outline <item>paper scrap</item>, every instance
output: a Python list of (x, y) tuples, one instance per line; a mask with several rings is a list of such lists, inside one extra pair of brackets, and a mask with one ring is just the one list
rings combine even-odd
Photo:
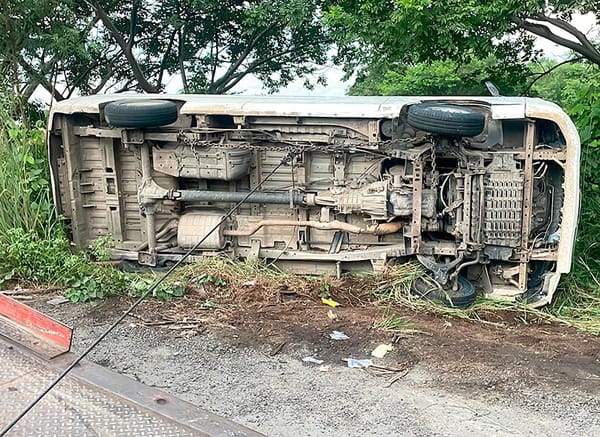
[(311, 356), (308, 356), (301, 359), (305, 362), (316, 364), (320, 365), (321, 364), (325, 361), (318, 359)]
[(390, 344), (381, 344), (375, 348), (371, 353), (372, 356), (378, 358), (383, 358), (386, 354), (394, 349), (392, 345)]
[(340, 331), (333, 331), (333, 332), (329, 334), (330, 338), (334, 340), (348, 340), (349, 338), (346, 334)]
[(373, 363), (371, 359), (363, 359), (355, 360), (357, 359), (348, 358), (347, 360), (347, 364), (349, 368), (367, 368), (373, 365)]

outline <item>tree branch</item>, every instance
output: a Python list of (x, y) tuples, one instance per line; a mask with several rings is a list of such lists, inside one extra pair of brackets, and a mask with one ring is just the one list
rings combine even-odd
[(530, 22), (517, 17), (511, 17), (511, 22), (517, 26), (529, 32), (547, 39), (557, 44), (568, 48), (582, 55), (592, 62), (596, 64), (600, 65), (600, 56), (596, 50), (590, 50), (582, 45), (580, 44), (555, 34), (545, 25)]
[(149, 93), (157, 93), (161, 90), (149, 83), (139, 65), (132, 52), (131, 48), (125, 40), (103, 8), (99, 5), (97, 1), (91, 0), (86, 0), (94, 9), (102, 22), (122, 50), (125, 56), (134, 76), (137, 81), (140, 88)]
[(122, 87), (114, 91), (114, 93), (120, 93), (133, 90), (134, 82), (132, 79), (129, 79)]
[(178, 61), (182, 82), (184, 93), (189, 93), (189, 90), (183, 57), (183, 48), (184, 42), (183, 29), (180, 28), (178, 32), (179, 37), (178, 40), (179, 44), (178, 45)]
[(58, 56), (54, 56), (50, 61), (46, 62), (40, 61), (44, 64), (40, 66), (40, 71), (33, 70), (32, 65), (20, 56), (18, 60), (19, 64), (29, 76), (50, 93), (50, 94), (55, 100), (60, 101), (65, 100), (65, 97), (50, 83), (46, 77), (46, 75), (52, 72), (56, 63), (58, 62)]
[(220, 94), (227, 92), (240, 82), (247, 75), (255, 71), (261, 66), (279, 57), (281, 57), (291, 53), (298, 52), (298, 56), (303, 49), (326, 41), (324, 40), (320, 41), (314, 41), (280, 52), (276, 53), (271, 56), (255, 61), (249, 65), (247, 69), (231, 76), (225, 83), (214, 89), (213, 93)]
[(178, 33), (182, 26), (174, 29), (169, 39), (169, 42), (160, 63), (159, 68), (159, 73), (157, 81), (157, 86), (161, 88), (164, 74), (166, 61), (169, 54), (172, 49), (175, 39)]
[(131, 50), (134, 44), (137, 22), (137, 14), (139, 6), (139, 0), (133, 0), (132, 4), (132, 8), (130, 22), (130, 27), (128, 44), (128, 48)]
[[(67, 87), (68, 93), (67, 98), (69, 98), (76, 88), (88, 78), (88, 76), (92, 71), (94, 69), (105, 62), (105, 59), (100, 59), (90, 65), (84, 72), (74, 79), (72, 83)], [(108, 60), (109, 67), (114, 61), (114, 57), (112, 60)], [(92, 93), (95, 94), (97, 93)]]
[(20, 91), (19, 89), (19, 94), (21, 97), (22, 101), (27, 102), (40, 84), (40, 83), (37, 79), (32, 77)]
[(547, 70), (543, 72), (538, 74), (538, 75), (526, 88), (523, 92), (523, 94), (526, 94), (538, 80), (547, 75), (558, 68), (566, 64), (581, 61), (587, 58), (581, 56), (579, 57), (573, 58), (559, 63), (553, 66)]
[(546, 16), (538, 13), (535, 17), (531, 17), (535, 20), (547, 22), (567, 32), (575, 37), (579, 42), (580, 40), (581, 45), (589, 50), (595, 52), (600, 58), (600, 53), (596, 47), (592, 44), (585, 34), (569, 23), (565, 21), (555, 18)]
[(210, 84), (209, 89), (213, 88), (217, 89), (228, 82), (230, 77), (234, 74), (250, 54), (256, 46), (262, 37), (266, 35), (266, 33), (276, 27), (275, 22), (269, 26), (266, 27), (255, 36), (251, 40), (237, 58), (234, 62), (232, 62), (226, 72), (218, 79)]
[[(211, 59), (212, 63), (211, 68), (211, 75), (210, 84), (214, 83), (215, 80), (219, 57), (219, 35), (213, 22), (213, 26), (215, 30), (211, 44)], [(212, 52), (214, 47), (214, 53)]]
[(110, 79), (112, 76), (113, 78), (114, 71), (112, 63), (108, 66), (108, 70), (107, 72), (101, 79), (97, 86), (90, 91), (92, 95), (95, 94), (99, 93), (106, 85)]

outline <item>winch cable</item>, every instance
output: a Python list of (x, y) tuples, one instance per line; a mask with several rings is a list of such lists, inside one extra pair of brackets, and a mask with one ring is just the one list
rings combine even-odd
[(261, 181), (227, 212), (219, 222), (202, 238), (177, 261), (164, 275), (157, 280), (118, 318), (89, 346), (82, 352), (28, 405), (7, 425), (0, 432), (0, 437), (4, 436), (32, 409), (84, 358), (102, 341), (134, 310), (152, 293), (195, 251), (199, 248), (202, 243), (228, 219), (232, 216), (234, 212), (250, 198), (266, 181), (270, 179), (279, 168), (287, 164), (298, 151), (297, 149), (289, 151), (281, 160), (280, 163), (271, 170)]

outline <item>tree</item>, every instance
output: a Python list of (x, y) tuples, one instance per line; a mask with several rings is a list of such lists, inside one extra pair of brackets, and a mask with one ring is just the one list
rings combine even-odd
[[(554, 0), (385, 0), (341, 0), (328, 10), (326, 18), (342, 48), (339, 56), (350, 71), (358, 65), (367, 65), (375, 60), (413, 64), (417, 62), (447, 59), (462, 61), (471, 57), (484, 59), (491, 54), (511, 65), (527, 62), (540, 55), (533, 48), (534, 37), (541, 37), (567, 48), (590, 62), (600, 65), (600, 52), (598, 46), (582, 32), (569, 23), (575, 12), (591, 12), (600, 18), (600, 7), (597, 2), (585, 0), (574, 1)], [(561, 32), (566, 33), (568, 37), (562, 36)]]
[(389, 66), (376, 63), (359, 72), (356, 80), (349, 90), (350, 95), (484, 95), (489, 94), (485, 86), (485, 81), (490, 80), (499, 88), (504, 95), (519, 94), (526, 86), (530, 72), (528, 68), (508, 69), (494, 57), (490, 56), (484, 60), (474, 59), (462, 64), (449, 60), (418, 63), (414, 65), (396, 64)]
[(564, 108), (571, 116), (576, 117), (581, 115), (581, 105), (590, 106), (592, 100), (598, 100), (598, 95), (592, 96), (600, 91), (600, 67), (589, 62), (557, 63), (551, 60), (543, 59), (538, 64), (531, 67), (537, 74), (528, 94), (534, 96), (538, 96), (555, 103)]
[[(18, 96), (26, 102), (38, 86), (42, 86), (57, 99), (65, 98), (56, 87), (56, 78), (59, 71), (70, 71), (64, 75), (66, 83), (81, 71), (75, 65), (84, 65), (91, 69), (92, 56), (98, 55), (98, 62), (102, 61), (101, 53), (88, 52), (84, 42), (90, 30), (95, 24), (95, 20), (82, 15), (76, 5), (68, 0), (63, 2), (55, 0), (47, 0), (39, 2), (35, 0), (3, 0), (0, 16), (0, 72), (3, 76), (3, 82), (10, 85)], [(69, 84), (64, 87), (68, 90)]]
[(74, 94), (93, 94), (98, 92), (135, 90), (153, 93), (163, 90), (168, 77), (180, 76), (184, 92), (227, 93), (249, 74), (257, 76), (271, 92), (299, 77), (304, 77), (315, 71), (315, 65), (326, 62), (329, 38), (321, 23), (321, 6), (325, 3), (315, 0), (224, 0), (167, 0), (160, 2), (137, 0), (125, 3), (115, 0), (3, 0), (0, 24), (6, 31), (0, 37), (0, 70), (22, 98), (27, 100), (38, 86), (42, 86), (59, 101)]

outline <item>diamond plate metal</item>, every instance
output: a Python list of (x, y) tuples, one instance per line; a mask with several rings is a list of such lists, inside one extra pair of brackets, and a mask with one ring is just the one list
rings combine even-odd
[[(186, 436), (203, 435), (130, 403), (119, 397), (89, 386), (76, 379), (67, 377), (60, 383), (6, 435), (13, 436), (173, 436)], [(15, 348), (0, 344), (0, 425), (5, 425), (35, 398), (56, 376), (57, 372), (46, 367), (39, 361)]]

